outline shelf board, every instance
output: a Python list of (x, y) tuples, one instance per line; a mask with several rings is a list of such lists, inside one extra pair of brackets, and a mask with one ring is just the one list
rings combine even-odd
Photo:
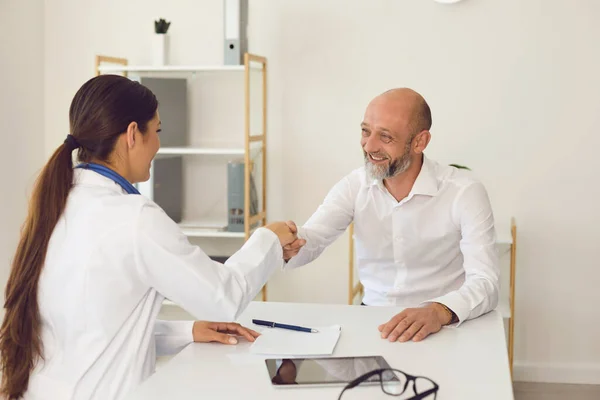
[(193, 221), (184, 221), (178, 224), (184, 234), (189, 237), (221, 238), (238, 238), (245, 239), (245, 232), (231, 232), (226, 230), (227, 225), (226, 220), (205, 219), (207, 220)]
[[(188, 65), (190, 66), (182, 65), (154, 66), (143, 66), (129, 65), (125, 66), (121, 65), (102, 65), (97, 69), (101, 72), (107, 73), (128, 72), (141, 72), (139, 73), (148, 72), (146, 73), (155, 72), (186, 72), (190, 73), (199, 72), (243, 72), (245, 69), (244, 65), (225, 65), (221, 66), (217, 65)], [(261, 70), (262, 66), (251, 65), (251, 69)]]
[(245, 232), (232, 232), (216, 229), (205, 228), (199, 227), (181, 227), (184, 234), (189, 237), (196, 237), (219, 238), (238, 238), (245, 239)]
[(245, 153), (244, 148), (218, 148), (196, 147), (163, 147), (159, 149), (158, 154), (163, 155), (244, 155)]

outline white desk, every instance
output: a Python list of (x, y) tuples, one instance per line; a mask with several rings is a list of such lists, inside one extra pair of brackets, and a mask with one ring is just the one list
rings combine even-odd
[[(437, 400), (453, 399), (458, 400), (506, 400), (513, 399), (502, 317), (499, 312), (494, 311), (478, 319), (465, 322), (460, 328), (446, 328), (422, 342), (392, 343), (381, 339), (377, 327), (402, 309), (396, 308), (261, 302), (253, 302), (240, 319), (240, 323), (252, 328), (251, 319), (255, 318), (294, 323), (307, 326), (338, 324), (342, 326), (341, 336), (334, 352), (334, 356), (369, 355), (383, 355), (392, 367), (413, 375), (423, 375), (437, 382), (440, 387)], [(302, 388), (284, 389), (272, 387), (263, 360), (256, 356), (248, 354), (249, 343), (244, 342), (234, 346), (215, 344), (191, 344), (159, 370), (138, 388), (128, 400), (231, 399), (336, 399), (342, 388)], [(382, 393), (379, 386), (369, 387), (360, 386), (345, 393), (343, 399), (395, 399)]]

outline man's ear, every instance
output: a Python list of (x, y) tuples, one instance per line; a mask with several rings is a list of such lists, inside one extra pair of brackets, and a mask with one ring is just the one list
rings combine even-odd
[(131, 122), (128, 126), (126, 131), (127, 143), (128, 149), (132, 149), (134, 147), (138, 130), (138, 126), (137, 122)]
[(423, 153), (423, 152), (427, 146), (431, 139), (431, 135), (429, 131), (425, 130), (417, 134), (414, 140), (413, 148), (416, 153), (419, 154)]

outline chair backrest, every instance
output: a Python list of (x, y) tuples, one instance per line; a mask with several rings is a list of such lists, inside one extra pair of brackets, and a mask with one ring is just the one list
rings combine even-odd
[(514, 308), (515, 286), (516, 264), (517, 235), (517, 230), (515, 218), (511, 218), (511, 238), (512, 240), (510, 256), (510, 296), (511, 316), (514, 316)]
[(355, 299), (357, 295), (361, 295), (364, 293), (364, 289), (359, 280), (355, 282), (356, 276), (356, 260), (354, 236), (354, 225), (353, 223), (348, 227), (349, 233), (349, 259), (348, 300), (348, 304), (350, 305), (354, 304)]
[(515, 315), (515, 289), (516, 267), (517, 236), (517, 230), (515, 218), (511, 218), (511, 234), (512, 240), (510, 256), (510, 312), (508, 339), (509, 365), (510, 365), (511, 377), (513, 372), (514, 348), (514, 337)]

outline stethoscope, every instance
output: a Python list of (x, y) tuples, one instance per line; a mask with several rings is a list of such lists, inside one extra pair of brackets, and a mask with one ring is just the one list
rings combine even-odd
[(99, 164), (93, 163), (83, 163), (76, 166), (76, 168), (87, 169), (95, 172), (103, 176), (112, 180), (120, 186), (129, 194), (140, 194), (140, 192), (128, 181), (123, 177), (114, 171), (109, 168)]

